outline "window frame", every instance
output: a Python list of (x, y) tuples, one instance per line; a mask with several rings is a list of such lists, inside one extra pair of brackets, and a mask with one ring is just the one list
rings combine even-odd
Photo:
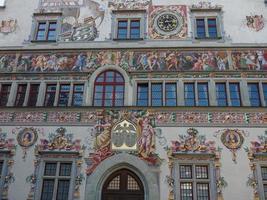
[(261, 171), (261, 167), (267, 167), (267, 162), (265, 161), (257, 161), (255, 162), (256, 166), (256, 174), (255, 172), (257, 183), (258, 181), (258, 193), (260, 197), (260, 199), (265, 199), (264, 190), (264, 184), (267, 184), (267, 180), (263, 180)]
[[(69, 192), (68, 199), (65, 200), (72, 200), (74, 197), (74, 193), (75, 187), (74, 189), (75, 183), (75, 176), (77, 172), (76, 158), (67, 158), (63, 157), (59, 158), (50, 158), (48, 154), (44, 154), (41, 159), (40, 162), (39, 166), (37, 168), (38, 172), (37, 173), (38, 178), (37, 181), (37, 185), (35, 189), (35, 192), (37, 199), (41, 199), (43, 187), (43, 181), (45, 177), (44, 178), (45, 163), (49, 163), (56, 162), (57, 164), (57, 168), (59, 168), (60, 164), (58, 163), (72, 163), (71, 174), (70, 179)], [(53, 180), (56, 180), (54, 186), (53, 191), (53, 199), (57, 199), (55, 198), (56, 197), (58, 189), (57, 184), (58, 186), (58, 178), (53, 178)], [(58, 176), (55, 177), (59, 177), (59, 174)]]
[[(71, 106), (78, 107), (83, 106), (84, 102), (84, 101), (85, 85), (82, 83), (73, 83), (73, 87), (71, 97)], [(81, 105), (74, 105), (75, 94), (81, 94), (82, 98), (82, 102)], [(82, 86), (83, 88), (82, 92), (80, 91), (75, 91), (75, 86)]]
[[(59, 84), (59, 87), (57, 101), (57, 106), (62, 107), (67, 107), (69, 104), (69, 100), (71, 96), (71, 84), (69, 83), (63, 83)], [(61, 105), (59, 104), (61, 99), (62, 100), (65, 98), (61, 98), (61, 95), (64, 94), (66, 95), (67, 93), (67, 101), (65, 105)], [(64, 90), (61, 88), (65, 86), (68, 86), (69, 88), (68, 90)], [(56, 93), (57, 93), (57, 87), (56, 89)], [(56, 96), (56, 94), (54, 95)]]
[[(26, 83), (20, 83), (19, 85), (18, 83), (16, 94), (14, 105), (16, 107), (23, 107), (24, 105), (25, 99), (27, 98), (27, 94), (26, 94), (28, 86), (28, 84)], [(21, 86), (23, 90), (21, 91), (19, 91), (19, 89)], [(22, 100), (22, 104), (21, 102)], [(21, 98), (23, 99), (20, 99)]]
[[(11, 94), (12, 83), (1, 83), (0, 86), (0, 107), (4, 107), (7, 106), (10, 94)], [(6, 96), (5, 95), (6, 101), (5, 105), (2, 105), (2, 102), (1, 104), (3, 95), (4, 93)], [(5, 90), (3, 94), (3, 87), (4, 86), (10, 87), (7, 89), (9, 90)]]
[[(27, 100), (27, 104), (25, 104), (29, 107), (35, 107), (38, 101), (38, 97), (40, 93), (40, 85), (41, 87), (40, 83), (30, 83), (29, 86), (29, 92)], [(32, 89), (33, 87), (34, 86), (38, 86), (38, 87), (36, 91)], [(30, 102), (34, 99), (35, 103)]]
[(0, 0), (0, 8), (5, 8), (6, 6), (6, 0)]
[[(200, 160), (176, 159), (175, 161), (173, 174), (175, 178), (174, 177), (175, 193), (175, 199), (181, 199), (181, 191), (180, 193), (181, 188), (180, 186), (181, 182), (191, 182), (193, 186), (192, 191), (193, 189), (193, 199), (197, 199), (196, 187), (197, 183), (209, 183), (209, 200), (216, 199), (217, 194), (216, 181), (216, 170), (214, 161), (210, 160)], [(208, 168), (208, 179), (197, 179), (195, 176), (195, 166), (207, 166)], [(180, 179), (180, 166), (183, 165), (191, 165), (192, 167), (192, 178), (190, 179)]]
[[(0, 151), (0, 162), (3, 162), (2, 169), (0, 172), (0, 199), (2, 199), (2, 194), (3, 194), (2, 192), (4, 188), (5, 177), (8, 173), (8, 163), (9, 151), (1, 150)], [(1, 178), (2, 177), (4, 178)]]
[[(200, 80), (201, 81), (186, 81), (183, 83), (184, 87), (184, 106), (193, 107), (206, 107), (210, 106), (210, 91), (209, 80), (204, 81)], [(204, 85), (204, 83), (207, 87), (207, 105), (200, 105), (199, 100), (200, 99), (199, 94), (200, 93), (199, 89), (199, 85)], [(194, 98), (186, 98), (185, 94), (187, 93), (185, 91), (186, 85), (187, 84), (193, 85), (193, 90)], [(189, 99), (194, 100), (194, 105), (186, 105), (186, 99)]]
[[(57, 83), (46, 83), (45, 92), (44, 97), (44, 101), (43, 105), (46, 107), (53, 107), (55, 104), (57, 92), (58, 90)], [(48, 89), (49, 86), (53, 86), (51, 85), (55, 86), (55, 92), (53, 92), (54, 94), (54, 99), (52, 105), (50, 105), (46, 104), (47, 97)], [(50, 95), (52, 92), (49, 92)]]
[[(116, 41), (138, 40), (142, 40), (145, 39), (146, 28), (147, 24), (146, 19), (147, 18), (146, 14), (146, 10), (113, 10), (112, 13), (112, 20), (111, 27), (112, 39)], [(125, 38), (119, 38), (118, 35), (118, 27), (119, 21), (127, 21), (127, 37)], [(136, 21), (138, 20), (139, 22), (139, 38), (137, 38), (131, 37), (131, 23), (132, 21)]]
[[(250, 107), (261, 107), (262, 105), (261, 97), (260, 92), (260, 87), (259, 82), (247, 82), (248, 89), (248, 93), (249, 97)], [(250, 92), (250, 85), (255, 85), (257, 89), (257, 98), (255, 98), (255, 97), (253, 94), (251, 99)], [(255, 99), (258, 99), (259, 104), (254, 106), (253, 104), (252, 106), (252, 100), (256, 100)], [(255, 93), (255, 91), (252, 92)]]

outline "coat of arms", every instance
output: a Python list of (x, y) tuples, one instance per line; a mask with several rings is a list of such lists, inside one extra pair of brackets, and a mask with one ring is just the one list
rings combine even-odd
[(252, 15), (250, 16), (246, 16), (246, 23), (249, 28), (254, 30), (258, 32), (259, 31), (263, 29), (264, 27), (264, 20), (263, 15)]

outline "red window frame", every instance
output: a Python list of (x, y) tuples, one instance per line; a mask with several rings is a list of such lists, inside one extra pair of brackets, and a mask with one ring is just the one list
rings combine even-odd
[[(112, 88), (112, 104), (109, 106), (123, 106), (124, 104), (124, 100), (125, 82), (124, 77), (117, 71), (113, 70), (109, 70), (103, 72), (96, 77), (94, 84), (94, 88), (93, 103), (94, 107), (95, 105), (96, 86), (102, 86), (102, 91), (98, 93), (102, 93), (101, 104), (96, 106), (105, 106), (105, 101), (109, 99), (106, 98), (106, 90), (107, 86), (111, 86)], [(122, 93), (122, 105), (116, 105), (116, 90), (115, 92), (116, 86), (122, 86), (123, 88), (122, 92), (120, 92), (118, 93)], [(107, 81), (108, 77), (107, 75), (109, 72), (113, 72), (114, 73), (113, 80), (111, 81)], [(100, 76), (103, 76), (103, 81), (97, 81)], [(116, 79), (118, 78), (122, 78), (122, 81), (117, 81)]]

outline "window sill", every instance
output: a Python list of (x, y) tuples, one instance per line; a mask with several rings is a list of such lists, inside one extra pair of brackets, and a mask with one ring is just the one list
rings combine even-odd
[(131, 38), (133, 39), (129, 38), (123, 39), (117, 38), (113, 38), (114, 41), (141, 41), (145, 39), (143, 38)]
[(53, 43), (57, 42), (57, 40), (31, 40), (32, 43)]
[(202, 38), (198, 37), (195, 37), (196, 40), (220, 40), (223, 38), (221, 37), (206, 37)]

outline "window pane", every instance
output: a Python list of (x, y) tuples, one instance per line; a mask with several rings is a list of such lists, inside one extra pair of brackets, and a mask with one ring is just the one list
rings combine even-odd
[(181, 200), (193, 200), (193, 192), (192, 183), (186, 182), (188, 183), (183, 183), (183, 181), (180, 185)]
[(52, 85), (47, 85), (46, 95), (45, 100), (45, 106), (53, 106), (54, 104), (56, 89), (56, 85), (54, 84)]
[(130, 26), (130, 38), (140, 38), (140, 21), (138, 20), (134, 20), (136, 21), (131, 21)]
[(261, 105), (259, 91), (258, 83), (248, 83), (248, 89), (250, 102), (251, 106), (257, 107)]
[(239, 88), (239, 84), (237, 83), (230, 83), (229, 85), (230, 93), (231, 105), (234, 106), (241, 106), (240, 93)]
[(267, 184), (265, 184), (263, 185), (264, 189), (264, 194), (265, 200), (267, 199)]
[(57, 163), (45, 163), (44, 177), (45, 176), (55, 176), (56, 174)]
[(216, 93), (217, 105), (220, 106), (227, 106), (227, 100), (226, 85), (225, 83), (216, 83)]
[(18, 85), (17, 94), (15, 104), (15, 106), (23, 106), (24, 101), (27, 87), (27, 85), (25, 84), (21, 85)]
[(165, 85), (165, 105), (168, 106), (176, 106), (177, 103), (176, 102), (177, 95), (176, 92), (176, 84), (174, 83), (168, 83), (166, 84)]
[(83, 102), (83, 95), (84, 85), (74, 85), (73, 90), (72, 105), (75, 106), (81, 106)]
[(210, 19), (208, 19), (208, 23), (209, 37), (213, 38), (217, 37), (217, 30), (216, 19), (214, 18)]
[(70, 176), (71, 174), (72, 163), (61, 163), (60, 166), (60, 170), (59, 175), (62, 176)]
[(198, 106), (208, 106), (209, 104), (208, 88), (208, 84), (206, 83), (198, 83), (197, 87), (198, 89)]
[(194, 83), (185, 83), (184, 86), (184, 94), (185, 106), (195, 106), (195, 96), (194, 87)]
[(44, 179), (46, 180), (43, 180), (43, 186), (42, 191), (41, 200), (52, 200), (53, 198), (54, 181), (53, 179), (51, 180), (47, 179), (49, 180)]
[(209, 200), (209, 184), (207, 183), (197, 183), (196, 188), (197, 186), (196, 190), (197, 188), (197, 200)]
[(203, 19), (196, 19), (197, 36), (199, 38), (204, 38), (206, 37), (205, 28), (205, 20)]
[(122, 39), (126, 39), (127, 37), (127, 32), (128, 22), (124, 20), (125, 21), (118, 21), (117, 38)]
[(192, 177), (192, 166), (190, 165), (180, 165), (180, 179), (191, 179)]
[(146, 83), (141, 83), (143, 84), (138, 84), (137, 89), (137, 106), (148, 106), (148, 84)]
[(57, 200), (67, 200), (68, 198), (69, 189), (70, 181), (68, 180), (59, 180), (58, 183), (57, 196)]
[(197, 179), (208, 179), (208, 166), (196, 166), (195, 169), (195, 173), (197, 174), (195, 174)]
[(266, 107), (267, 105), (267, 83), (263, 83), (265, 84), (262, 84), (263, 88), (263, 92), (265, 104)]
[(261, 171), (262, 177), (263, 180), (267, 180), (267, 167), (261, 167)]
[(152, 84), (151, 85), (151, 105), (154, 106), (162, 106), (162, 84), (160, 83), (154, 83)]
[(60, 90), (59, 95), (58, 106), (67, 106), (68, 104), (69, 95), (70, 89), (70, 85), (60, 85)]
[(6, 106), (7, 102), (8, 102), (8, 98), (10, 93), (11, 85), (9, 84), (4, 84), (1, 86), (0, 99), (0, 106)]
[(39, 84), (31, 84), (30, 86), (30, 90), (28, 100), (28, 106), (36, 106), (36, 104), (38, 97), (39, 88)]
[(0, 161), (0, 181), (3, 177), (2, 176), (3, 165), (3, 161)]

